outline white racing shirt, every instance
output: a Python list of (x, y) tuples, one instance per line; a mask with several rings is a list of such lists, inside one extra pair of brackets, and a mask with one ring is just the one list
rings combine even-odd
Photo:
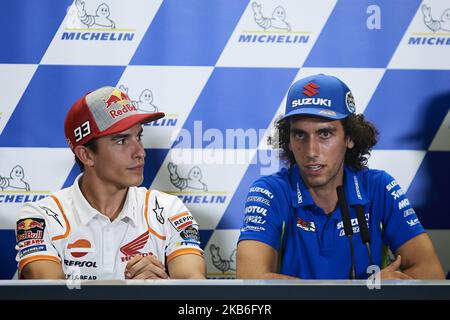
[(80, 174), (72, 186), (61, 190), (42, 200), (32, 203), (26, 203), (20, 212), (16, 229), (17, 246), (16, 245), (19, 274), (28, 263), (39, 260), (50, 260), (61, 264), (67, 279), (82, 280), (109, 279), (125, 279), (124, 272), (127, 262), (135, 255), (153, 255), (164, 265), (173, 258), (185, 254), (203, 255), (203, 251), (200, 247), (198, 225), (189, 211), (177, 197), (161, 192), (140, 187), (130, 187), (122, 210), (116, 219), (112, 222), (89, 204), (81, 192), (78, 182)]

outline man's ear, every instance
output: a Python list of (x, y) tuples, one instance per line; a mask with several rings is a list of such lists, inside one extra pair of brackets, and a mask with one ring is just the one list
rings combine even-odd
[(84, 146), (76, 146), (74, 149), (74, 153), (83, 164), (86, 167), (92, 167), (94, 164), (93, 156), (93, 152), (88, 148)]
[(348, 149), (352, 149), (354, 146), (354, 141), (349, 137), (347, 137), (347, 147)]

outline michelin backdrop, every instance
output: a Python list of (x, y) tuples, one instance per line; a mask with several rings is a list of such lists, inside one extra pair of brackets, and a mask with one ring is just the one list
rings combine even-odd
[(447, 185), (450, 180), (450, 2), (435, 0), (385, 1), (341, 0), (304, 1), (300, 0), (129, 0), (39, 0), (12, 0), (2, 3), (0, 30), (3, 45), (0, 51), (0, 233), (0, 279), (12, 279), (16, 274), (14, 220), (23, 202), (35, 201), (71, 184), (79, 171), (65, 142), (63, 130), (64, 116), (70, 106), (81, 95), (100, 86), (115, 85), (126, 91), (142, 112), (163, 111), (168, 116), (144, 127), (144, 141), (147, 157), (144, 185), (176, 195), (184, 201), (199, 222), (209, 278), (233, 278), (236, 270), (236, 243), (244, 212), (244, 205), (250, 183), (262, 174), (269, 174), (280, 168), (276, 155), (265, 143), (274, 118), (282, 112), (286, 93), (291, 83), (302, 77), (321, 72), (338, 76), (353, 90), (357, 110), (377, 125), (381, 132), (381, 138), (370, 159), (370, 167), (385, 169), (393, 175), (408, 195), (422, 222), (433, 240), (446, 272), (450, 272), (450, 206)]

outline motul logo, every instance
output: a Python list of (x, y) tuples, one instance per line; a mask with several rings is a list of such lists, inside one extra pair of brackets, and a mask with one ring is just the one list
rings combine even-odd
[(304, 86), (305, 91), (304, 89), (303, 93), (306, 95), (310, 97), (311, 97), (319, 93), (319, 91), (315, 89), (321, 88), (320, 87), (320, 86), (312, 82), (311, 82)]

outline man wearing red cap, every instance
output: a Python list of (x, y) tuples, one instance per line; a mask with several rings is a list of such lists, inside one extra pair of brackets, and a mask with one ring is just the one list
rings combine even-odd
[(156, 120), (164, 116), (163, 112), (139, 113), (137, 108), (125, 93), (114, 87), (103, 87), (84, 96), (73, 105), (66, 116), (65, 131), (67, 142), (83, 172), (78, 177), (71, 187), (61, 190), (38, 202), (25, 204), (20, 214), (16, 227), (19, 274), (22, 279), (69, 279), (73, 280), (199, 278), (205, 278), (205, 265), (198, 232), (198, 226), (192, 215), (178, 198), (155, 190), (138, 187), (143, 181), (144, 161), (146, 154), (141, 141), (143, 124)]
[[(288, 91), (285, 114), (277, 123), (279, 139), (272, 144), (281, 149), (281, 157), (290, 166), (275, 174), (258, 179), (251, 187), (247, 199), (244, 221), (237, 250), (237, 276), (241, 278), (290, 279), (366, 279), (376, 273), (382, 279), (444, 279), (444, 273), (432, 244), (405, 194), (394, 178), (384, 171), (366, 168), (370, 151), (377, 141), (378, 130), (362, 116), (355, 113), (355, 103), (352, 93), (344, 82), (333, 76), (320, 74), (297, 80)], [(383, 269), (383, 249), (388, 246), (397, 257), (395, 261)]]

